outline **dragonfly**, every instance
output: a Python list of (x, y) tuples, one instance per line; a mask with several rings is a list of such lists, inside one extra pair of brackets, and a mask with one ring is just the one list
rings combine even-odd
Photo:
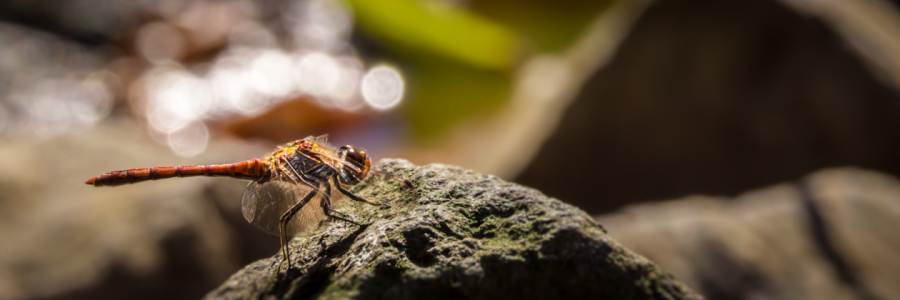
[[(130, 169), (110, 172), (88, 179), (85, 184), (97, 186), (115, 186), (165, 178), (200, 176), (223, 176), (251, 180), (242, 196), (242, 213), (246, 220), (266, 232), (280, 237), (283, 260), (291, 264), (287, 245), (291, 237), (312, 233), (332, 218), (355, 224), (346, 215), (333, 209), (332, 186), (350, 199), (376, 206), (380, 204), (355, 195), (346, 188), (358, 184), (373, 172), (367, 151), (348, 145), (336, 148), (327, 143), (327, 135), (312, 136), (280, 146), (268, 156), (230, 164), (177, 166)], [(412, 183), (404, 180), (404, 184), (411, 188)]]

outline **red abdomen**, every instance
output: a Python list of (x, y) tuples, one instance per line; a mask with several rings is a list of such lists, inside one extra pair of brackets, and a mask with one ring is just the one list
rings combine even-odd
[(130, 169), (121, 171), (115, 171), (107, 173), (88, 179), (85, 183), (90, 185), (99, 186), (113, 186), (133, 183), (150, 180), (154, 180), (175, 177), (206, 176), (224, 176), (243, 179), (255, 179), (268, 176), (270, 171), (266, 163), (258, 159), (254, 159), (237, 163), (217, 165), (200, 165)]

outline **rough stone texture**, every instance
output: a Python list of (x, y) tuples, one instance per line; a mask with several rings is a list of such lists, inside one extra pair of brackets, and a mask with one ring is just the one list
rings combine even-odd
[(713, 299), (900, 299), (900, 240), (896, 230), (900, 227), (900, 180), (875, 172), (844, 168), (817, 172), (796, 183), (778, 185), (749, 192), (732, 199), (701, 196), (693, 196), (678, 200), (630, 207), (621, 212), (597, 218), (617, 240), (627, 247), (657, 263), (696, 290)]
[(337, 209), (352, 216), (360, 225), (337, 221), (329, 223), (320, 233), (307, 237), (293, 239), (289, 246), (294, 265), (288, 270), (275, 271), (282, 260), (280, 254), (249, 265), (209, 294), (207, 298), (247, 299), (252, 298), (385, 298), (389, 299), (482, 298), (529, 298), (558, 299), (565, 297), (607, 299), (697, 299), (701, 297), (643, 257), (634, 254), (617, 243), (588, 215), (575, 207), (547, 197), (535, 190), (455, 167), (436, 165), (417, 167), (403, 160), (385, 160), (377, 164), (377, 169), (413, 181), (417, 188), (410, 189), (397, 179), (370, 180), (352, 189), (357, 195), (386, 204), (379, 207), (348, 201), (338, 204)]

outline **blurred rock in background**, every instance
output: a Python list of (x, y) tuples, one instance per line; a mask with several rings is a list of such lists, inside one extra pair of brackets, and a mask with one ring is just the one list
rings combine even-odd
[(795, 183), (778, 185), (744, 193), (732, 199), (721, 197), (693, 196), (664, 203), (633, 206), (617, 213), (598, 216), (597, 220), (609, 230), (610, 234), (629, 248), (657, 263), (710, 299), (896, 299), (900, 292), (896, 283), (900, 278), (900, 240), (894, 230), (900, 227), (900, 179), (879, 173), (849, 168), (819, 171)]

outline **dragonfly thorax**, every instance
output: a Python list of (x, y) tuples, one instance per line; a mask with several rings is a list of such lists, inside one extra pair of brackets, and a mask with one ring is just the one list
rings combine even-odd
[(289, 162), (291, 171), (298, 173), (297, 175), (308, 181), (326, 182), (331, 178), (336, 177), (341, 184), (348, 185), (355, 185), (364, 179), (369, 173), (371, 162), (366, 151), (357, 148), (351, 145), (346, 145), (341, 147), (335, 152), (330, 153), (322, 148), (315, 146), (307, 140), (301, 140), (287, 161)]
[(315, 156), (311, 156), (305, 153), (300, 150), (291, 157), (290, 161), (291, 169), (306, 178), (318, 181), (325, 182), (337, 173), (332, 164)]

